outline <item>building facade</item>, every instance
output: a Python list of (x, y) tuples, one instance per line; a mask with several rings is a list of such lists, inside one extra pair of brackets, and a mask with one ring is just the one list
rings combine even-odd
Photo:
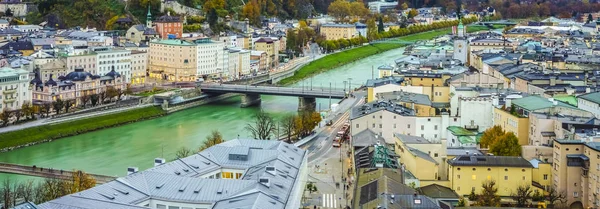
[(17, 109), (21, 109), (21, 105), (26, 102), (31, 102), (31, 91), (28, 86), (29, 78), (29, 72), (22, 70), (5, 67), (0, 69), (0, 110), (6, 109), (11, 110)]
[(146, 80), (148, 65), (148, 54), (147, 52), (139, 51), (132, 51), (131, 54), (131, 76), (132, 74), (131, 83), (133, 85), (138, 85), (143, 84), (147, 81)]
[(261, 38), (254, 42), (255, 50), (256, 50), (265, 52), (267, 56), (266, 63), (267, 69), (270, 69), (279, 65), (279, 52), (280, 48), (279, 40), (266, 37), (268, 38)]
[(197, 71), (196, 73), (198, 77), (208, 77), (215, 78), (220, 77), (227, 76), (228, 72), (228, 66), (223, 65), (228, 63), (228, 60), (223, 60), (224, 54), (224, 43), (212, 41), (210, 38), (203, 38), (194, 41), (193, 43), (196, 45), (197, 53)]
[(124, 82), (129, 83), (131, 82), (132, 75), (131, 68), (131, 51), (127, 50), (116, 49), (106, 48), (99, 48), (94, 50), (97, 54), (97, 71), (99, 75), (103, 75), (107, 74), (114, 69), (114, 70), (120, 74)]
[[(355, 25), (349, 24), (323, 24), (325, 25), (321, 25), (320, 30), (321, 35), (325, 36), (326, 40), (332, 40), (347, 39), (354, 38), (357, 34)], [(366, 36), (366, 33), (361, 35)]]
[(196, 81), (197, 73), (197, 45), (191, 42), (180, 40), (161, 40), (150, 43), (148, 68), (150, 77), (162, 80), (175, 81)]
[(162, 39), (168, 39), (170, 34), (172, 38), (180, 38), (183, 33), (183, 22), (180, 17), (176, 16), (170, 16), (170, 14), (167, 14), (167, 15), (159, 17), (154, 21), (155, 27), (156, 30)]

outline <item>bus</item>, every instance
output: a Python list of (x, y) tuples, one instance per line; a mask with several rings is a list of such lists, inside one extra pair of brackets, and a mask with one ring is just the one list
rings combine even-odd
[(336, 136), (334, 140), (333, 141), (333, 147), (340, 147), (343, 142), (347, 139), (348, 139), (349, 131), (349, 125), (347, 122), (336, 134)]

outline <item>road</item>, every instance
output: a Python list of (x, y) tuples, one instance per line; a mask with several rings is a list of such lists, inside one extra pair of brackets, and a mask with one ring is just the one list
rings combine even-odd
[(364, 102), (366, 94), (365, 92), (355, 92), (355, 98), (348, 98), (340, 103), (338, 113), (330, 116), (324, 120), (334, 120), (333, 125), (320, 128), (317, 135), (313, 140), (302, 147), (308, 151), (309, 175), (309, 182), (314, 182), (318, 191), (311, 194), (306, 193), (307, 197), (304, 206), (311, 208), (315, 206), (319, 208), (344, 208), (349, 202), (345, 188), (345, 183), (341, 178), (347, 178), (347, 169), (351, 166), (351, 162), (346, 153), (349, 146), (344, 142), (340, 148), (333, 147), (333, 139), (342, 126), (348, 121), (350, 114), (350, 109)]

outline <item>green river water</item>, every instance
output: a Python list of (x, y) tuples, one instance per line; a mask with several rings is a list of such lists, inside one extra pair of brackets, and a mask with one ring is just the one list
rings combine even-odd
[[(177, 112), (164, 117), (154, 119), (65, 138), (0, 154), (0, 162), (5, 162), (67, 170), (78, 169), (91, 173), (120, 176), (126, 175), (126, 167), (135, 166), (142, 170), (153, 166), (153, 160), (157, 157), (163, 157), (169, 160), (174, 158), (176, 150), (184, 146), (195, 150), (212, 130), (217, 130), (221, 132), (226, 140), (236, 138), (248, 138), (249, 134), (244, 129), (245, 125), (252, 120), (252, 116), (261, 108), (275, 117), (280, 118), (287, 114), (296, 114), (299, 100), (295, 97), (263, 96), (260, 107), (240, 108), (240, 97), (235, 97), (222, 101)], [(366, 80), (371, 78), (371, 66), (377, 67), (384, 64), (392, 64), (394, 60), (402, 56), (403, 47), (360, 60), (356, 62), (331, 70), (297, 84), (295, 86), (310, 86), (311, 80), (313, 86), (320, 86), (329, 87), (329, 82), (333, 82), (331, 87), (342, 88), (344, 79), (352, 78), (352, 86), (357, 87), (364, 84)], [(33, 178), (23, 176), (0, 174), (0, 180), (7, 178), (20, 181)], [(317, 108), (324, 110), (329, 108), (329, 99), (318, 99)], [(378, 77), (376, 68), (374, 77)], [(332, 104), (338, 101), (332, 100)]]

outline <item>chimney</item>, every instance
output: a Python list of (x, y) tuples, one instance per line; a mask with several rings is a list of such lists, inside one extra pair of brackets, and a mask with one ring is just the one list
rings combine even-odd
[(138, 171), (138, 167), (128, 167), (127, 170), (127, 175), (131, 175), (131, 174), (139, 172)]
[(166, 161), (164, 158), (155, 158), (154, 161), (154, 167), (164, 164)]
[(469, 151), (466, 151), (466, 155), (469, 155)]

